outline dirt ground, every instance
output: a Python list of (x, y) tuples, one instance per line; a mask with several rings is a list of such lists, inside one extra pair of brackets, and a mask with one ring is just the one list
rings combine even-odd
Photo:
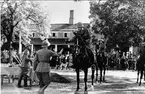
[[(144, 80), (142, 86), (138, 86), (138, 85), (136, 82), (136, 72), (134, 71), (108, 71), (106, 74), (106, 82), (104, 83), (95, 83), (94, 88), (94, 90), (91, 86), (91, 72), (89, 72), (88, 79), (88, 92), (84, 92), (84, 85), (83, 76), (84, 78), (83, 72), (79, 72), (81, 73), (80, 80), (81, 78), (80, 88), (81, 88), (79, 92), (75, 92), (76, 88), (76, 73), (72, 70), (64, 70), (66, 71), (58, 70), (52, 70), (52, 81), (48, 88), (45, 90), (45, 94), (145, 94), (145, 82)], [(1, 94), (36, 94), (37, 90), (38, 92), (39, 86), (38, 88), (38, 83), (34, 83), (32, 87), (33, 88), (18, 88), (16, 87), (17, 83), (17, 79), (14, 83), (5, 83), (1, 88)]]

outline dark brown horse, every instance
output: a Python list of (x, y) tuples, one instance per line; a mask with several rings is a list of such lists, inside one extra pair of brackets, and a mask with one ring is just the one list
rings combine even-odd
[[(107, 57), (105, 53), (106, 52), (100, 52), (97, 54), (96, 55), (97, 60), (98, 68), (100, 71), (100, 78), (99, 82), (101, 83), (102, 81), (105, 82), (105, 75), (107, 67)], [(97, 81), (98, 77), (97, 79), (98, 75), (96, 78)], [(98, 73), (97, 72), (97, 74), (98, 74)]]
[[(141, 85), (141, 82), (144, 74), (144, 80), (145, 80), (145, 47), (143, 47), (140, 49), (140, 55), (139, 58), (137, 60), (136, 68), (137, 68), (137, 83), (138, 83), (138, 81), (139, 81), (139, 86)], [(139, 74), (140, 74), (140, 79), (139, 79)], [(140, 80), (140, 81), (139, 80)]]
[[(142, 81), (143, 75), (144, 74), (145, 77), (144, 71), (145, 72), (145, 63), (144, 64), (145, 60), (144, 61), (141, 59), (142, 57), (139, 57), (139, 59), (137, 59), (137, 64), (136, 67), (137, 67), (137, 83), (138, 83), (138, 81), (139, 81), (139, 87), (141, 85), (141, 81)], [(140, 75), (140, 78), (139, 78), (139, 75)], [(145, 57), (144, 58), (145, 58)], [(139, 80), (140, 80), (140, 81)]]
[[(84, 72), (84, 77), (85, 87), (85, 91), (87, 91), (87, 80), (88, 72), (88, 68), (91, 67), (94, 62), (94, 56), (92, 52), (85, 44), (81, 37), (82, 36), (78, 36), (77, 40), (76, 38), (76, 43), (74, 48), (73, 51), (73, 67), (75, 68), (77, 77), (77, 87), (76, 91), (79, 91), (80, 87), (79, 85), (80, 81), (80, 70), (83, 70)], [(84, 43), (83, 47), (82, 45), (79, 45), (79, 41), (81, 41), (83, 43)]]
[[(106, 48), (104, 44), (103, 46), (101, 45), (100, 47), (100, 44), (96, 44), (95, 47), (96, 56), (95, 54), (96, 58), (95, 59), (96, 62), (92, 65), (92, 85), (93, 87), (93, 82), (95, 70), (96, 70), (96, 82), (99, 81), (101, 83), (103, 81), (105, 81), (105, 75), (107, 67), (107, 58), (108, 60), (107, 53), (105, 51)], [(98, 73), (99, 69), (100, 71), (100, 80), (98, 80)]]

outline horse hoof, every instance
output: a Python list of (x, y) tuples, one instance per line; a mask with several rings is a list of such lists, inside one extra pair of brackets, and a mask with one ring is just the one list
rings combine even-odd
[(87, 91), (87, 88), (85, 88), (85, 91)]
[(103, 81), (99, 81), (100, 85), (102, 82)]
[(103, 82), (106, 82), (106, 80), (103, 80)]
[(86, 90), (85, 89), (84, 94), (88, 94), (88, 91)]
[(79, 87), (78, 89), (77, 87), (76, 92), (79, 91)]
[(94, 87), (95, 86), (91, 85), (91, 90), (94, 91)]
[(77, 91), (75, 91), (74, 94), (79, 94), (79, 92)]
[(105, 81), (105, 78), (103, 78), (103, 81)]
[(41, 94), (42, 92), (41, 91), (37, 91), (37, 93), (35, 94)]

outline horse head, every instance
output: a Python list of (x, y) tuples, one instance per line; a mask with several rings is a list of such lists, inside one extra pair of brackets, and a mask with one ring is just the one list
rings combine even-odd
[(74, 54), (77, 55), (80, 53), (80, 49), (79, 45), (75, 45), (74, 50)]

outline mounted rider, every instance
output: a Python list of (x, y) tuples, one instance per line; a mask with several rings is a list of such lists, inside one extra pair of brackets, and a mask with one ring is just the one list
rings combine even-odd
[(91, 36), (89, 30), (86, 28), (84, 26), (80, 21), (78, 24), (77, 22), (77, 28), (78, 30), (74, 32), (73, 32), (75, 36), (69, 41), (74, 41), (75, 45), (77, 45), (77, 40), (78, 38), (78, 43), (79, 47), (83, 47), (81, 48), (85, 47), (87, 49), (87, 53), (89, 57), (90, 58), (92, 63), (94, 62), (94, 55), (90, 47), (91, 40)]
[[(83, 42), (82, 41), (79, 41), (79, 43), (78, 44), (82, 46), (86, 46), (89, 47), (90, 44), (91, 36), (90, 36), (90, 32), (84, 27), (84, 25), (80, 22), (77, 25), (78, 30), (72, 33), (74, 33), (75, 37), (74, 36), (72, 40), (76, 40), (78, 38), (79, 35), (83, 39)], [(84, 43), (83, 43), (84, 42)]]

